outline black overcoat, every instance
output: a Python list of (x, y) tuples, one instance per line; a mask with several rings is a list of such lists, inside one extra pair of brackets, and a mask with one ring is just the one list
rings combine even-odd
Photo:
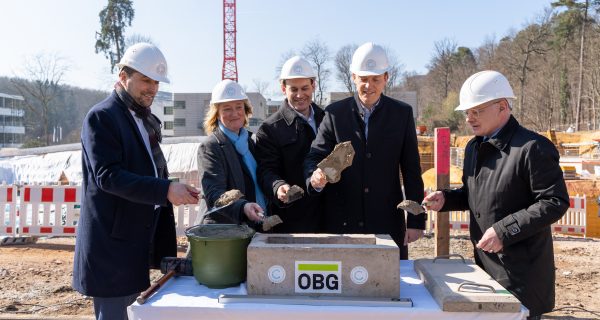
[(462, 188), (452, 190), (444, 190), (445, 204), (441, 211), (470, 209), (470, 236), (474, 245), (479, 241), (486, 230), (492, 226), (504, 246), (501, 253), (489, 253), (475, 248), (475, 256), (477, 263), (502, 285), (510, 291), (529, 309), (532, 316), (552, 311), (555, 303), (555, 272), (551, 228), (551, 224), (560, 219), (569, 207), (569, 197), (559, 164), (559, 155), (554, 145), (546, 138), (519, 125), (516, 119), (511, 116), (508, 122), (495, 137), (483, 143), (482, 137), (474, 137), (467, 145), (465, 151)]
[[(277, 190), (282, 184), (296, 185), (302, 188), (306, 189), (303, 173), (303, 161), (316, 135), (306, 120), (301, 117), (288, 105), (287, 98), (281, 105), (278, 111), (265, 120), (256, 133), (256, 154), (258, 165), (258, 178), (265, 193), (271, 199), (269, 211), (271, 215), (278, 214), (284, 222), (274, 228), (274, 232), (293, 233), (312, 233), (322, 231), (321, 215), (318, 211), (322, 209), (319, 195), (309, 196), (306, 190), (304, 197), (288, 205), (278, 200), (277, 195)], [(324, 112), (314, 102), (311, 106), (315, 122), (317, 129), (323, 118)]]
[(310, 185), (310, 178), (318, 163), (332, 151), (337, 143), (350, 141), (356, 153), (352, 165), (343, 171), (340, 182), (327, 184), (322, 192), (325, 199), (325, 227), (327, 232), (336, 233), (373, 233), (390, 234), (394, 240), (401, 248), (401, 257), (407, 259), (407, 250), (403, 243), (406, 228), (424, 229), (426, 217), (409, 215), (406, 223), (403, 211), (395, 207), (404, 199), (400, 179), (402, 172), (406, 198), (421, 203), (424, 191), (421, 173), (416, 132), (411, 106), (403, 102), (382, 95), (379, 104), (370, 116), (369, 122), (368, 139), (365, 138), (364, 123), (355, 98), (351, 97), (331, 104), (326, 108), (324, 118), (304, 164), (306, 184), (310, 192), (315, 192)]

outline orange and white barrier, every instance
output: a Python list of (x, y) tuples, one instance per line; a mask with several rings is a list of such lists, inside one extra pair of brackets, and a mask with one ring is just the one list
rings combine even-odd
[[(562, 218), (554, 224), (552, 226), (552, 231), (559, 233), (576, 234), (586, 236), (586, 196), (570, 196), (570, 207)], [(449, 212), (449, 226), (451, 230), (462, 230), (466, 231), (469, 229), (470, 213), (469, 211), (458, 211), (456, 212)], [(434, 231), (435, 227), (435, 218), (436, 212), (429, 210), (428, 212), (427, 231), (430, 233)]]
[(16, 224), (17, 226), (17, 210), (16, 206), (17, 196), (17, 186), (2, 184), (0, 187), (0, 208), (4, 208), (3, 212), (1, 212), (0, 217), (2, 217), (0, 220), (0, 236), (15, 236), (17, 231)]
[(586, 227), (587, 223), (586, 218), (586, 195), (581, 196), (577, 195), (578, 196), (570, 197), (570, 207), (562, 218), (554, 224), (552, 226), (552, 231), (554, 232), (571, 234), (586, 235)]
[(28, 185), (21, 188), (19, 235), (24, 236), (75, 236), (79, 210), (81, 186), (40, 186)]

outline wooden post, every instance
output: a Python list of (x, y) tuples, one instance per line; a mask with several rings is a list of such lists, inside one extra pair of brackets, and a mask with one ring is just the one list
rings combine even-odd
[[(435, 128), (435, 133), (434, 148), (435, 152), (434, 157), (434, 164), (436, 175), (436, 190), (447, 188), (449, 188), (450, 174), (450, 131), (448, 127), (441, 128)], [(435, 222), (435, 227), (434, 231), (436, 237), (435, 256), (445, 255), (449, 255), (449, 217), (448, 212), (437, 212)]]

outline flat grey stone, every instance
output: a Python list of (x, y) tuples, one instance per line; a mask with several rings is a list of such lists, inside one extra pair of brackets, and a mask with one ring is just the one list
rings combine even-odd
[(332, 152), (316, 166), (321, 169), (325, 175), (328, 183), (335, 183), (340, 180), (342, 171), (351, 165), (355, 154), (355, 152), (350, 141), (346, 141), (337, 144)]
[(283, 203), (288, 204), (300, 199), (304, 196), (304, 190), (298, 186), (296, 185), (292, 185), (286, 194)]

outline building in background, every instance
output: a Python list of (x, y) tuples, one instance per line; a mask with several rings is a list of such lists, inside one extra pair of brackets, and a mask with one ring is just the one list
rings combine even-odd
[(25, 127), (24, 123), (25, 111), (24, 99), (22, 96), (3, 94), (5, 93), (0, 93), (0, 148), (9, 147), (16, 148), (20, 147), (23, 143), (25, 135)]
[[(210, 103), (211, 93), (175, 93), (159, 92), (156, 97), (151, 107), (153, 113), (158, 116), (162, 123), (163, 131), (163, 136), (168, 137), (193, 136), (200, 136), (205, 135), (203, 128), (203, 123), (205, 115)], [(255, 111), (249, 121), (249, 130), (255, 132), (266, 117), (267, 111), (266, 112), (267, 103), (265, 98), (260, 93), (252, 92), (247, 93), (247, 94)]]
[(276, 100), (268, 99), (266, 102), (266, 115), (265, 119), (277, 112), (283, 101), (284, 100)]

